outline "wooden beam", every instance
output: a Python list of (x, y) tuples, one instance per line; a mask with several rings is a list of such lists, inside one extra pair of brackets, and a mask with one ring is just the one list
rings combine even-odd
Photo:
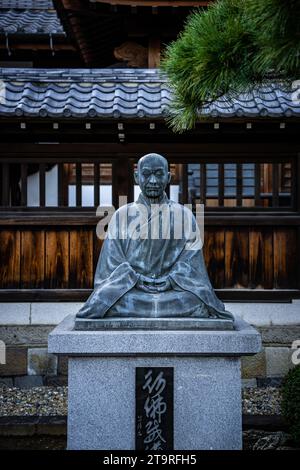
[[(41, 210), (39, 207), (30, 208), (28, 211), (21, 207), (9, 211), (3, 207), (0, 211), (0, 227), (19, 226), (25, 227), (34, 226), (46, 227), (53, 226), (90, 226), (95, 225), (99, 222), (99, 218), (95, 216), (95, 211), (89, 207), (80, 207), (80, 210), (76, 207), (46, 207)], [(286, 211), (268, 211), (267, 215), (264, 211), (254, 211), (249, 214), (245, 211), (243, 212), (229, 211), (222, 208), (222, 212), (218, 212), (207, 208), (205, 211), (205, 225), (208, 226), (218, 227), (226, 225), (231, 227), (238, 226), (269, 226), (284, 227), (288, 226), (300, 228), (300, 219), (299, 214), (292, 215)], [(115, 190), (115, 200), (113, 204), (117, 209), (118, 203), (118, 194)], [(133, 198), (131, 197), (127, 202), (131, 202)], [(122, 191), (119, 195), (125, 195)]]
[[(233, 163), (237, 161), (271, 163), (285, 159), (290, 160), (294, 153), (298, 151), (299, 143), (273, 142), (247, 142), (243, 144), (233, 142), (227, 143), (203, 142), (192, 143), (152, 142), (150, 151), (164, 154), (169, 159), (179, 159), (178, 163), (207, 162), (208, 156), (211, 163), (217, 163), (221, 160), (225, 162)], [(23, 162), (27, 161), (41, 163), (41, 159), (47, 159), (47, 163), (60, 160), (72, 163), (76, 161), (82, 162), (91, 158), (104, 162), (118, 158), (134, 157), (138, 158), (144, 153), (149, 153), (149, 143), (127, 143), (126, 145), (118, 143), (91, 143), (87, 142), (79, 143), (64, 143), (55, 145), (47, 143), (43, 144), (17, 142), (2, 142), (0, 146), (0, 161), (4, 162), (19, 163), (21, 157)], [(300, 210), (300, 204), (297, 209)]]
[[(10, 44), (10, 49), (13, 50), (33, 50), (31, 51), (40, 50), (47, 50), (51, 51), (49, 44), (33, 43), (28, 43), (20, 42), (22, 43), (18, 43), (14, 44), (14, 43)], [(56, 51), (65, 50), (72, 51), (76, 51), (75, 47), (69, 44), (55, 44), (53, 50)], [(7, 49), (6, 45), (4, 43), (0, 43), (0, 49)]]

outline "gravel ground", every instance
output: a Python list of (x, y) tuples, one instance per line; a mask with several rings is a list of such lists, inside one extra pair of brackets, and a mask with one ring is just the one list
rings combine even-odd
[(67, 387), (36, 387), (29, 389), (12, 388), (4, 387), (0, 389), (0, 416), (29, 416), (36, 415), (40, 416), (61, 415), (67, 415)]
[[(67, 387), (37, 387), (29, 389), (25, 389), (2, 387), (0, 390), (0, 416), (30, 416), (35, 415), (42, 416), (67, 415)], [(264, 388), (251, 388), (243, 389), (243, 414), (269, 415), (277, 415), (281, 413), (280, 406), (280, 389), (272, 387)]]
[(262, 415), (281, 415), (281, 405), (280, 407), (281, 396), (280, 389), (273, 387), (268, 387), (264, 388), (249, 388), (243, 389), (243, 414)]

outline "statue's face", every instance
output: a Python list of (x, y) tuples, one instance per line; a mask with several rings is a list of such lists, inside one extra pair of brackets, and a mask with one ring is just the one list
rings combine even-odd
[(139, 185), (143, 194), (147, 197), (155, 199), (161, 197), (166, 187), (170, 180), (171, 176), (168, 170), (168, 163), (163, 157), (159, 156), (152, 155), (144, 157), (139, 163), (138, 170), (136, 177), (136, 181)]

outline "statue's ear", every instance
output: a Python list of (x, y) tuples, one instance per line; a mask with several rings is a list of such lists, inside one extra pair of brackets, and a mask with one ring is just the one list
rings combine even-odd
[(139, 182), (138, 171), (134, 171), (134, 180), (136, 185), (139, 185)]
[(170, 183), (171, 179), (171, 172), (168, 172), (168, 185)]

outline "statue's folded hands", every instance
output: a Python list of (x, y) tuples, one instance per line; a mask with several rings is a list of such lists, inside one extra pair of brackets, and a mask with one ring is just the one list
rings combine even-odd
[(172, 289), (171, 283), (169, 277), (167, 276), (162, 277), (158, 278), (145, 276), (141, 274), (136, 285), (136, 288), (141, 290), (145, 292), (153, 293), (157, 293), (166, 291)]

